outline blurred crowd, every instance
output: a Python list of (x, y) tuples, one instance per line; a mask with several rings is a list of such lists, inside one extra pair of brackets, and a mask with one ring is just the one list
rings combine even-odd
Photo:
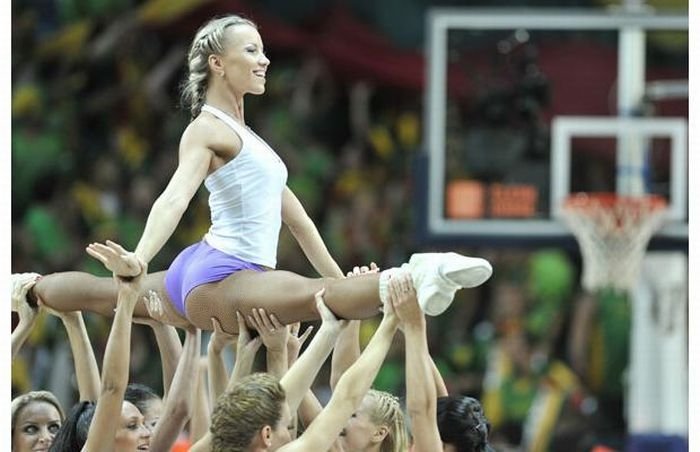
[[(84, 253), (86, 244), (111, 238), (131, 250), (136, 246), (152, 203), (175, 169), (178, 138), (191, 118), (177, 103), (186, 47), (196, 27), (182, 35), (158, 26), (158, 14), (184, 15), (205, 1), (174, 2), (180, 9), (155, 0), (137, 5), (136, 0), (73, 1), (29, 0), (13, 2), (12, 119), (12, 272), (81, 270), (107, 276), (103, 267)], [(428, 320), (430, 350), (451, 391), (480, 398), (492, 427), (492, 443), (502, 451), (527, 442), (536, 450), (586, 450), (598, 441), (617, 446), (624, 433), (621, 403), (626, 347), (629, 318), (626, 302), (613, 294), (594, 308), (580, 292), (578, 263), (568, 252), (553, 250), (497, 250), (483, 248), (455, 250), (488, 257), (495, 268), (494, 278), (482, 288), (462, 292), (448, 314)], [(247, 99), (246, 122), (273, 146), (289, 168), (289, 184), (312, 217), (341, 269), (376, 262), (381, 268), (397, 265), (419, 249), (415, 239), (414, 165), (422, 142), (422, 92), (374, 85), (372, 80), (339, 78), (330, 65), (316, 54), (268, 49), (271, 64), (265, 96)], [(12, 369), (13, 394), (44, 386), (67, 399), (75, 385), (63, 379), (70, 358), (64, 335), (55, 318), (44, 315)], [(165, 270), (177, 251), (201, 238), (209, 224), (206, 194), (201, 192), (191, 205), (172, 239), (150, 264), (150, 271)], [(155, 343), (146, 327), (134, 327), (130, 370), (136, 380), (157, 388), (160, 384), (160, 365), (154, 361)], [(404, 378), (401, 348), (387, 358), (374, 386), (400, 395)], [(277, 267), (311, 275), (313, 271), (291, 236), (283, 231)], [(86, 314), (87, 326), (99, 359), (110, 324), (109, 319)], [(367, 344), (380, 319), (363, 321), (361, 339)], [(609, 302), (607, 324), (588, 321)], [(592, 349), (598, 350), (598, 360), (588, 359)]]

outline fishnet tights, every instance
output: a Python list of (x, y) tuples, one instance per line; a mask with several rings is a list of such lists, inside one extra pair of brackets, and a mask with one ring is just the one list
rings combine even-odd
[(263, 308), (269, 313), (274, 313), (283, 324), (319, 319), (315, 306), (314, 294), (325, 286), (324, 302), (339, 318), (358, 319), (371, 317), (377, 314), (381, 305), (378, 288), (379, 274), (362, 275), (346, 279), (319, 278), (315, 279), (303, 277), (291, 272), (277, 270), (262, 272), (245, 270), (236, 273), (219, 282), (202, 285), (191, 291), (186, 300), (187, 317), (197, 328), (212, 329), (210, 317), (216, 317), (225, 331), (234, 333), (238, 331), (235, 313), (238, 309), (244, 316), (250, 313), (253, 308)]

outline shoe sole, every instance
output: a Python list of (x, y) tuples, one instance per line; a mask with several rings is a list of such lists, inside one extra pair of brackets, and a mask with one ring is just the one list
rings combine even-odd
[[(444, 277), (463, 288), (471, 288), (476, 287), (486, 282), (491, 276), (493, 272), (491, 264), (486, 260), (482, 258), (467, 257), (456, 253), (448, 253), (450, 261), (441, 263), (439, 271)], [(448, 263), (453, 269), (445, 269)]]
[(479, 286), (488, 280), (494, 272), (491, 265), (486, 259), (463, 256), (457, 253), (450, 252), (448, 253), (424, 253), (413, 255), (411, 259), (411, 264), (426, 267), (431, 264), (435, 265), (436, 277), (443, 280), (444, 284), (424, 282), (418, 292), (419, 305), (425, 314), (431, 316), (437, 316), (444, 312), (452, 303), (456, 291), (460, 288), (471, 288)]

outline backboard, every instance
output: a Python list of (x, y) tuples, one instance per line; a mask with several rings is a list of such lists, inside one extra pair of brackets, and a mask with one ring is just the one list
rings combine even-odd
[[(428, 170), (424, 171), (424, 238), (428, 241), (523, 244), (555, 242), (572, 237), (558, 217), (561, 200), (572, 191), (621, 191), (624, 180), (641, 180), (644, 191), (663, 195), (671, 208), (668, 222), (656, 237), (687, 245), (687, 62), (659, 57), (658, 43), (674, 42), (676, 54), (687, 54), (687, 14), (654, 14), (645, 10), (637, 13), (594, 10), (561, 10), (528, 8), (521, 11), (472, 8), (452, 9), (431, 9), (427, 25), (428, 86), (425, 102), (425, 144)], [(666, 92), (668, 96), (652, 96), (652, 86)]]

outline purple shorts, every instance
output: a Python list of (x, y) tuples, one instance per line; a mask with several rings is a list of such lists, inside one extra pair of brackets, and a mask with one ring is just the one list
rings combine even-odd
[(168, 269), (165, 276), (165, 286), (173, 305), (182, 315), (186, 316), (185, 301), (188, 294), (195, 288), (203, 284), (220, 281), (239, 270), (246, 270), (265, 271), (262, 267), (248, 262), (227, 254), (212, 247), (203, 240), (188, 247), (179, 253)]

